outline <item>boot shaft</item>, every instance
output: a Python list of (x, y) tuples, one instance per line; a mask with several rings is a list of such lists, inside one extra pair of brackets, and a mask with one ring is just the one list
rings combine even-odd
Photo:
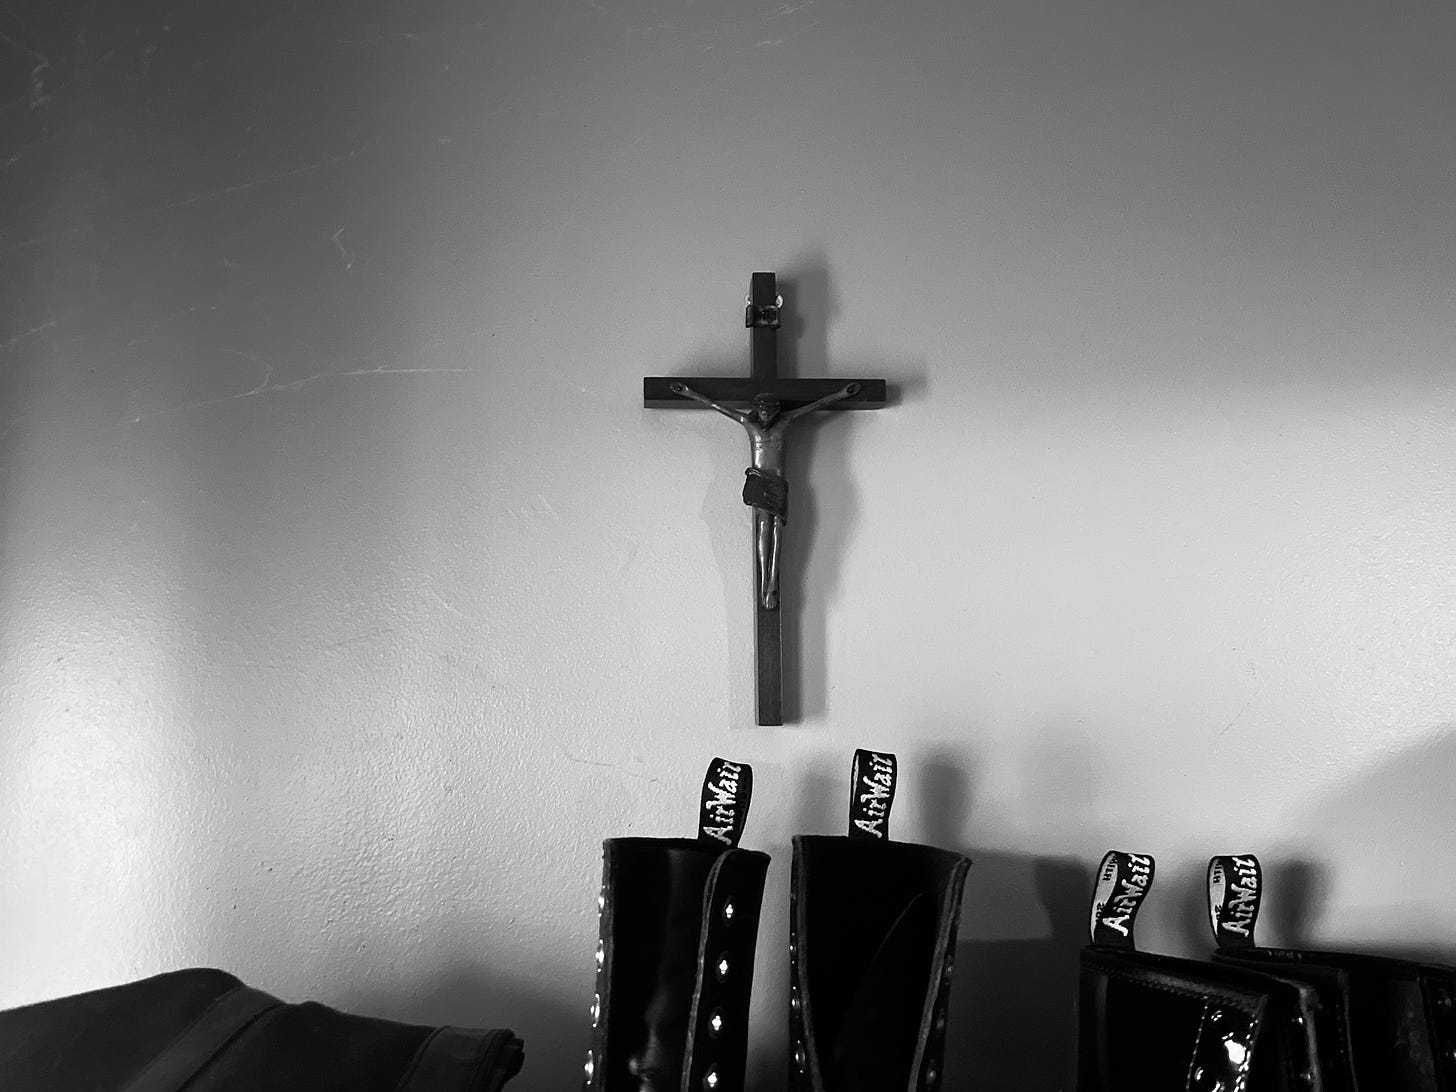
[(715, 758), (705, 782), (698, 838), (617, 838), (604, 841), (595, 991), (591, 1008), (593, 1036), (585, 1067), (586, 1090), (599, 1092), (741, 1092), (744, 1082), (750, 995), (762, 898), (769, 858), (766, 854), (737, 848), (751, 796), (751, 768)]
[(790, 1089), (794, 1092), (893, 1092), (939, 1088), (942, 1071), (948, 1001), (963, 888), (971, 862), (961, 854), (922, 845), (891, 842), (888, 835), (897, 769), (893, 755), (859, 751), (855, 759), (848, 835), (794, 837), (790, 913)]

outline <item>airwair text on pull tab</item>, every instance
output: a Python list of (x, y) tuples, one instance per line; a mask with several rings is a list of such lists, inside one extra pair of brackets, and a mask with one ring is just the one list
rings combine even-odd
[(1116, 862), (1109, 862), (1110, 867), (1117, 870), (1116, 885), (1111, 896), (1104, 905), (1099, 916), (1101, 925), (1114, 931), (1124, 937), (1129, 937), (1132, 922), (1151, 882), (1153, 863), (1150, 857), (1137, 854), (1124, 854), (1125, 869), (1118, 869)]
[(1211, 924), (1216, 943), (1221, 948), (1249, 947), (1254, 945), (1254, 933), (1259, 913), (1262, 879), (1259, 861), (1253, 854), (1215, 856), (1210, 860), (1208, 876), (1208, 904)]
[(893, 798), (895, 778), (895, 765), (892, 760), (881, 754), (870, 752), (855, 790), (859, 805), (859, 814), (853, 821), (855, 827), (872, 837), (882, 839), (887, 837), (886, 827)]
[(1257, 866), (1251, 858), (1235, 856), (1231, 861), (1235, 875), (1228, 878), (1229, 887), (1221, 922), (1223, 928), (1244, 937), (1251, 935), (1257, 911), (1259, 890)]
[(738, 843), (735, 835), (741, 832), (741, 817), (739, 811), (742, 769), (739, 764), (724, 760), (717, 764), (716, 775), (705, 782), (704, 789), (702, 834), (729, 846), (734, 846)]

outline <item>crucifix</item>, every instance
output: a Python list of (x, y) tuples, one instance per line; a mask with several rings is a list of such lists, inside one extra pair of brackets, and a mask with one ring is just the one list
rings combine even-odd
[(756, 722), (760, 725), (782, 725), (782, 592), (780, 581), (783, 530), (787, 517), (788, 488), (784, 455), (786, 433), (796, 419), (819, 410), (878, 409), (886, 403), (886, 382), (881, 379), (848, 380), (779, 378), (777, 362), (777, 340), (782, 302), (773, 272), (753, 273), (745, 311), (745, 326), (750, 329), (750, 377), (644, 377), (644, 406), (648, 408), (709, 408), (738, 423), (749, 436), (750, 464), (745, 473), (743, 500), (753, 514), (753, 576), (756, 625)]

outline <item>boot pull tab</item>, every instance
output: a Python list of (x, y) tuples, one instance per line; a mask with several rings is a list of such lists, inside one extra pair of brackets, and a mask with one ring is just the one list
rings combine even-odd
[(1091, 945), (1135, 951), (1133, 928), (1136, 916), (1153, 882), (1155, 863), (1150, 855), (1111, 851), (1106, 854), (1099, 867), (1093, 896), (1090, 929)]
[(1209, 918), (1217, 948), (1221, 950), (1255, 947), (1254, 933), (1262, 894), (1262, 872), (1258, 859), (1252, 854), (1215, 856), (1210, 859), (1207, 877)]
[(752, 795), (752, 769), (747, 763), (736, 763), (716, 756), (709, 765), (704, 782), (701, 801), (698, 839), (700, 843), (725, 848), (737, 848), (744, 831)]
[(858, 749), (854, 753), (851, 775), (851, 788), (848, 836), (888, 842), (889, 821), (896, 788), (897, 762), (895, 754)]

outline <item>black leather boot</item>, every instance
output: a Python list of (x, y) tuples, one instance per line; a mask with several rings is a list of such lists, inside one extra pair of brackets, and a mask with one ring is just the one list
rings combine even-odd
[(0, 1088), (17, 1092), (319, 1092), (499, 1092), (522, 1065), (522, 1043), (511, 1031), (419, 1026), (348, 1014), (316, 1003), (288, 1004), (218, 969), (189, 968), (130, 983), (0, 1012)]
[(1222, 963), (1257, 969), (1307, 981), (1318, 991), (1321, 1004), (1321, 1041), (1329, 1043), (1327, 1073), (1340, 1075), (1339, 1089), (1390, 1092), (1456, 1092), (1456, 968), (1358, 953), (1259, 947), (1253, 938), (1262, 894), (1262, 872), (1256, 856), (1244, 855), (1212, 857), (1209, 866), (1210, 919), (1217, 946), (1215, 959)]
[(759, 918), (769, 855), (738, 848), (751, 798), (752, 774), (750, 766), (714, 758), (705, 779), (697, 838), (614, 838), (604, 842), (596, 989), (592, 1004), (593, 1043), (585, 1064), (585, 1088), (594, 1092), (743, 1092), (749, 1008)]
[(1090, 944), (1080, 954), (1078, 1092), (1121, 1092), (1126, 1089), (1177, 1090), (1184, 1092), (1324, 1092), (1316, 1016), (1319, 1004), (1316, 992), (1310, 985), (1264, 971), (1137, 952), (1132, 933), (1136, 915), (1152, 884), (1155, 864), (1148, 855), (1111, 852), (1102, 861), (1093, 898)]
[(795, 1092), (907, 1092), (939, 1087), (943, 1059), (948, 997), (962, 894), (971, 861), (961, 854), (926, 846), (888, 841), (889, 818), (895, 790), (896, 762), (894, 755), (860, 750), (854, 755), (849, 831), (846, 837), (802, 836), (793, 838), (790, 923), (791, 988), (790, 1003), (791, 1037), (790, 1088)]

